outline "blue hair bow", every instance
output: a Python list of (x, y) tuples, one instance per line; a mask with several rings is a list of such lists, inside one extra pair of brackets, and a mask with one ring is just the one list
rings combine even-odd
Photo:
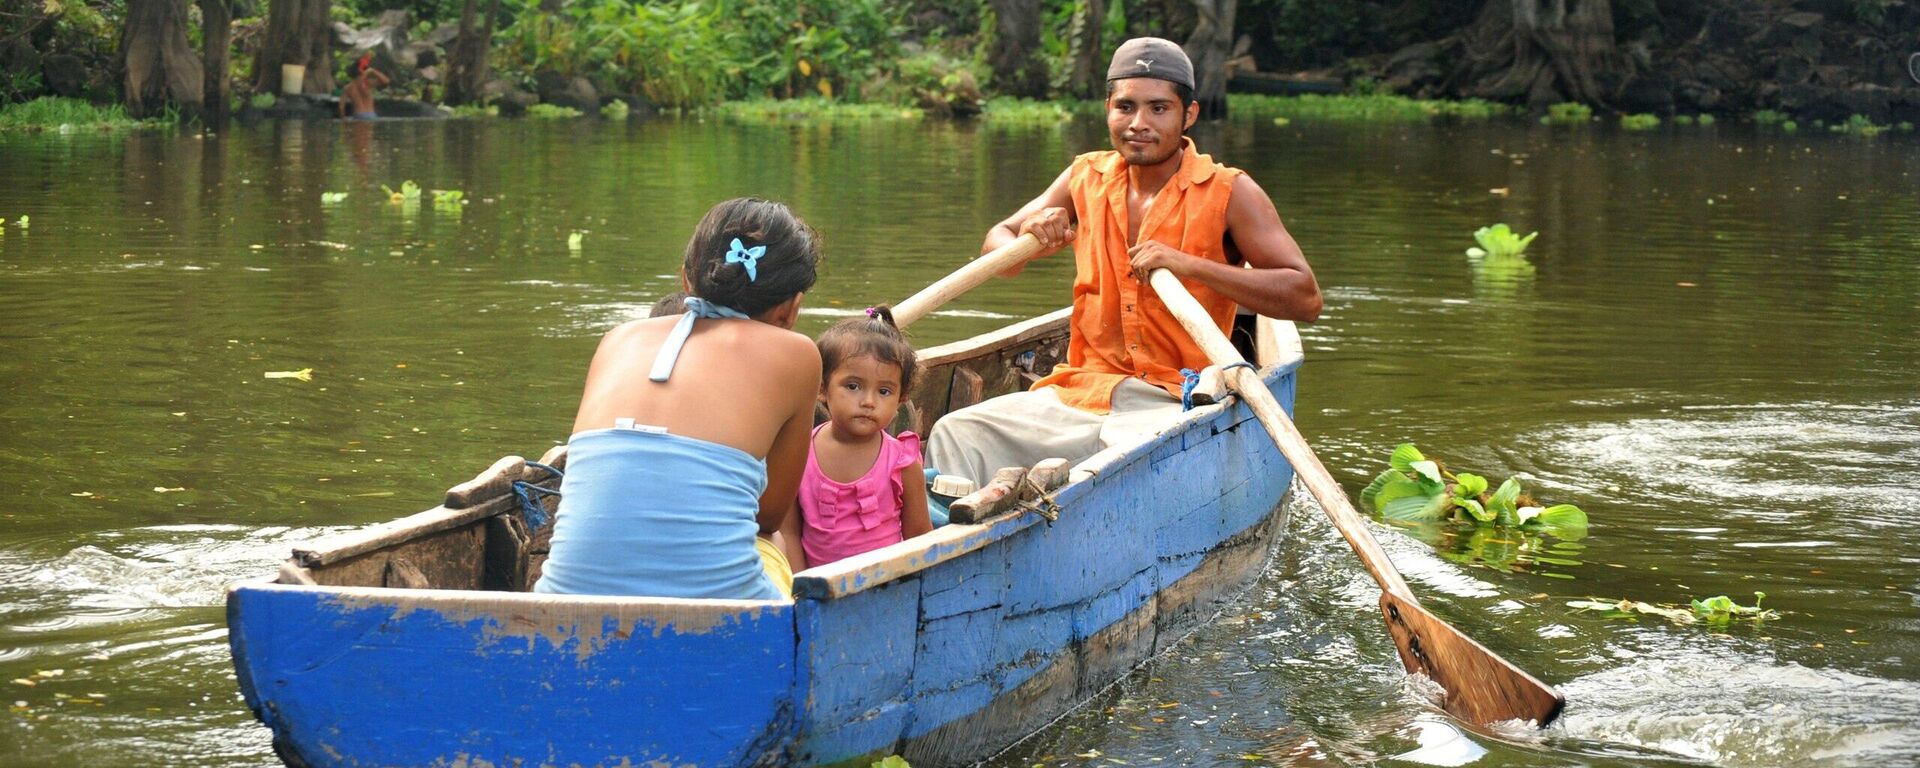
[(749, 248), (743, 246), (739, 238), (733, 238), (729, 250), (725, 256), (725, 263), (738, 263), (743, 264), (751, 282), (757, 280), (757, 261), (766, 253), (766, 246), (762, 245)]

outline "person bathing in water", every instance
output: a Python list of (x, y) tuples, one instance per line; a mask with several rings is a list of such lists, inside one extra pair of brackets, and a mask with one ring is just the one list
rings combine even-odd
[(375, 111), (373, 91), (374, 87), (383, 87), (391, 83), (388, 77), (371, 66), (372, 58), (371, 54), (364, 54), (357, 62), (358, 73), (345, 88), (339, 103), (339, 110), (342, 117), (348, 116), (347, 109), (351, 106), (353, 119), (376, 119)]
[(899, 542), (932, 530), (918, 437), (909, 431), (894, 437), (884, 429), (896, 416), (903, 397), (912, 387), (917, 370), (915, 352), (894, 321), (889, 307), (879, 306), (831, 326), (817, 341), (823, 372), (818, 398), (830, 418), (812, 430), (811, 453), (798, 494), (799, 515), (792, 515), (783, 533), (788, 557), (804, 567), (817, 566)]

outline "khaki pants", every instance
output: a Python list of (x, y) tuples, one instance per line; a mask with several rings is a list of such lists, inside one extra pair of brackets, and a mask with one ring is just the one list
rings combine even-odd
[(946, 415), (936, 423), (927, 439), (926, 464), (944, 474), (961, 475), (983, 486), (998, 468), (1014, 466), (1030, 467), (1046, 458), (1064, 458), (1074, 465), (1109, 447), (1140, 443), (1176, 419), (1182, 411), (1179, 400), (1162, 389), (1137, 379), (1125, 379), (1114, 389), (1112, 413), (1102, 415), (1063, 404), (1052, 387), (997, 397)]

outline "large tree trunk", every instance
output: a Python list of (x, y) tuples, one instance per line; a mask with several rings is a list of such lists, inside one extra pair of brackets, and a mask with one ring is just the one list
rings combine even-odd
[(1097, 98), (1104, 97), (1104, 77), (1109, 55), (1103, 36), (1108, 9), (1107, 0), (1086, 0), (1074, 16), (1070, 33), (1072, 40), (1072, 66), (1069, 81), (1070, 96)]
[(335, 87), (331, 46), (334, 34), (329, 23), (330, 0), (270, 0), (267, 17), (267, 29), (255, 66), (255, 90), (262, 93), (278, 93), (281, 89), (281, 64), (291, 64), (306, 67), (301, 92), (309, 94), (329, 94)]
[(124, 72), (124, 97), (129, 113), (136, 117), (149, 117), (160, 113), (169, 102), (177, 105), (185, 116), (196, 116), (202, 108), (203, 69), (186, 36), (186, 0), (127, 0), (127, 19), (121, 47)]
[(484, 87), (490, 74), (488, 60), (494, 24), (499, 14), (499, 0), (490, 0), (489, 7), (483, 20), (476, 20), (477, 0), (465, 0), (459, 23), (459, 34), (450, 53), (446, 79), (446, 102), (455, 105), (474, 103), (482, 101)]
[(1194, 66), (1195, 84), (1194, 98), (1200, 104), (1200, 116), (1204, 119), (1227, 117), (1226, 63), (1232, 57), (1235, 18), (1238, 0), (1191, 0), (1197, 16), (1194, 30), (1183, 46)]
[(1567, 100), (1605, 106), (1628, 74), (1626, 60), (1616, 49), (1610, 0), (1488, 0), (1479, 18), (1462, 35), (1467, 59), (1450, 84), (1463, 95), (1505, 100), (1522, 98), (1531, 106), (1543, 106)]
[(203, 20), (203, 45), (205, 68), (203, 93), (205, 106), (203, 120), (207, 125), (218, 127), (224, 125), (230, 113), (231, 80), (230, 76), (231, 10), (227, 0), (198, 0)]
[(1046, 98), (1049, 78), (1045, 63), (1034, 55), (1040, 43), (1040, 0), (988, 0), (997, 20), (987, 58), (994, 88), (1008, 95), (1031, 98)]

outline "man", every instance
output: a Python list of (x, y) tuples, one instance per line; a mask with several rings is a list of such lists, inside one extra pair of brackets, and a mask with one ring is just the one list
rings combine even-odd
[(1236, 305), (1276, 318), (1310, 322), (1318, 317), (1323, 301), (1310, 268), (1264, 191), (1247, 175), (1198, 153), (1184, 133), (1197, 120), (1192, 64), (1177, 44), (1158, 38), (1135, 38), (1120, 45), (1109, 68), (1106, 113), (1113, 150), (1081, 155), (1039, 196), (987, 232), (982, 254), (1025, 234), (1035, 235), (1047, 255), (1073, 242), (1077, 265), (1067, 360), (1026, 392), (1000, 397), (947, 415), (935, 425), (928, 442), (929, 466), (984, 483), (994, 470), (1059, 456), (1077, 462), (1111, 446), (1137, 443), (1180, 411), (1181, 368), (1200, 370), (1209, 362), (1146, 282), (1148, 271), (1164, 267), (1181, 279), (1224, 333), (1230, 329)]
[(373, 119), (377, 117), (374, 106), (373, 89), (377, 86), (385, 86), (391, 81), (381, 72), (371, 67), (372, 54), (365, 54), (358, 61), (358, 74), (345, 88), (339, 103), (340, 114), (344, 117), (348, 115), (347, 109), (350, 105), (353, 111), (351, 117), (355, 119)]

